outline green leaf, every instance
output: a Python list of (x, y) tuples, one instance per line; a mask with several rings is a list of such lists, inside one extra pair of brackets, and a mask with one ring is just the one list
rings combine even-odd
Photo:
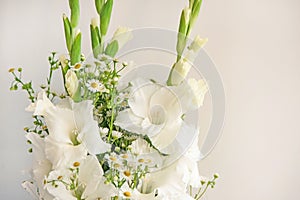
[(65, 15), (63, 15), (63, 20), (64, 28), (66, 43), (68, 51), (71, 52), (72, 42), (72, 30), (70, 22), (67, 16)]
[(73, 28), (77, 27), (79, 22), (80, 15), (80, 11), (79, 0), (69, 0), (69, 4), (71, 11), (71, 24)]
[(101, 34), (102, 36), (106, 35), (110, 21), (111, 15), (113, 4), (113, 0), (107, 0), (107, 1), (104, 5), (101, 12), (100, 17), (100, 28)]
[(91, 39), (93, 53), (95, 58), (100, 54), (100, 44), (99, 31), (98, 27), (94, 27), (93, 25), (90, 25)]
[(108, 44), (105, 50), (105, 54), (111, 57), (114, 57), (116, 54), (118, 50), (119, 46), (117, 41), (115, 40), (112, 41), (112, 42)]
[(95, 4), (97, 12), (100, 16), (101, 12), (101, 11), (104, 4), (104, 0), (95, 0)]
[(80, 62), (81, 58), (81, 33), (78, 33), (75, 38), (71, 49), (70, 60), (71, 58), (71, 65), (75, 65), (75, 64)]

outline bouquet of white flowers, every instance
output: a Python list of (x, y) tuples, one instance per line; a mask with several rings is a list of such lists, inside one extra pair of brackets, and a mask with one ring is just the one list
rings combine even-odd
[[(177, 38), (176, 59), (165, 82), (139, 77), (122, 81), (124, 69), (128, 68), (128, 62), (119, 60), (116, 55), (119, 51), (133, 36), (129, 28), (120, 28), (116, 31), (111, 40), (105, 40), (111, 16), (113, 5), (113, 0), (95, 0), (95, 6), (99, 17), (92, 20), (90, 26), (91, 40), (93, 55), (91, 59), (87, 59), (81, 52), (81, 33), (77, 27), (80, 15), (79, 0), (68, 0), (72, 16), (63, 15), (63, 21), (68, 55), (57, 56), (54, 52), (49, 57), (50, 72), (45, 85), (41, 85), (41, 91), (36, 94), (31, 82), (24, 82), (21, 77), (22, 69), (9, 69), (14, 77), (10, 90), (21, 88), (27, 92), (31, 103), (26, 110), (33, 113), (33, 126), (25, 128), (26, 136), (31, 147), (29, 151), (33, 156), (33, 163), (31, 171), (32, 179), (24, 182), (23, 187), (37, 199), (84, 200), (104, 200), (130, 199), (134, 200), (153, 199), (173, 200), (200, 199), (209, 187), (214, 187), (217, 173), (209, 180), (202, 178), (198, 171), (198, 162), (201, 156), (198, 146), (198, 127), (186, 122), (185, 117), (191, 111), (198, 111), (208, 90), (208, 86), (205, 80), (192, 78), (186, 79), (194, 58), (201, 47), (206, 43), (207, 39), (201, 39), (198, 35), (188, 46), (188, 37), (201, 7), (202, 0), (189, 0), (189, 6), (182, 10)], [(51, 88), (53, 71), (61, 71), (65, 91), (60, 95)]]

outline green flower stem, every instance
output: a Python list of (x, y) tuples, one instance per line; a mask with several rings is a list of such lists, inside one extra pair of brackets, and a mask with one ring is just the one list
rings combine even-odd
[[(12, 72), (12, 73), (14, 77), (16, 82), (20, 83), (22, 85), (22, 89), (27, 91), (30, 101), (33, 103), (35, 102), (36, 98), (34, 95), (35, 93), (31, 86), (31, 84), (25, 83), (22, 81), (20, 77), (16, 77), (18, 76), (14, 73), (16, 72)], [(29, 86), (29, 87), (26, 86), (30, 85)]]
[(195, 200), (199, 200), (206, 192), (209, 187), (213, 188), (215, 184), (215, 182), (218, 177), (217, 175), (214, 175), (213, 179), (207, 182), (205, 187), (202, 193), (200, 193), (202, 188), (199, 188), (198, 192), (195, 196)]
[[(111, 91), (111, 115), (109, 127), (108, 141), (109, 143), (112, 136), (113, 126), (115, 111), (116, 106), (115, 103), (116, 90), (115, 85), (114, 85)], [(113, 74), (115, 75), (117, 74), (116, 70), (116, 66), (117, 62), (115, 59), (113, 62), (114, 71), (113, 69)]]
[(176, 46), (177, 56), (176, 61), (172, 67), (168, 77), (167, 84), (168, 86), (172, 86), (171, 78), (175, 64), (176, 63), (181, 59), (185, 48), (186, 48), (187, 40), (189, 36), (193, 26), (197, 18), (202, 4), (202, 0), (189, 0), (189, 6), (187, 9), (183, 9), (181, 15), (178, 29), (177, 42)]

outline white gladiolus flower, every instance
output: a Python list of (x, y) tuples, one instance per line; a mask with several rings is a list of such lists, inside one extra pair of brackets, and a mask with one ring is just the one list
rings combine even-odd
[(208, 89), (208, 87), (206, 83), (203, 79), (199, 80), (193, 79), (189, 79), (188, 82), (188, 84), (194, 94), (194, 98), (192, 100), (193, 104), (197, 106), (198, 108), (203, 105), (204, 98), (206, 93), (207, 93)]
[[(78, 185), (74, 188), (73, 192), (69, 187), (59, 181), (54, 182), (58, 187), (53, 186), (51, 183), (46, 185), (47, 190), (54, 196), (59, 199), (77, 200), (78, 198), (87, 200), (104, 199), (108, 199), (112, 196), (117, 192), (115, 188), (111, 185), (106, 184), (104, 183), (105, 179), (103, 171), (97, 159), (93, 156), (89, 155), (81, 162), (77, 162), (78, 168), (77, 180)], [(47, 181), (57, 180), (59, 176), (65, 183), (70, 184), (74, 174), (74, 170), (73, 172), (68, 169), (63, 169), (61, 170), (56, 170), (52, 171), (48, 177)]]
[(133, 36), (132, 35), (131, 29), (130, 29), (126, 27), (119, 27), (115, 32), (113, 36), (112, 41), (116, 40), (118, 42), (118, 46), (120, 50), (127, 42), (131, 40)]
[(184, 54), (183, 56), (185, 60), (190, 61), (188, 62), (193, 63), (197, 55), (199, 50), (205, 45), (208, 40), (207, 38), (203, 39), (198, 35), (197, 35), (193, 41), (188, 48), (188, 49)]
[(122, 199), (142, 200), (162, 200), (162, 198), (158, 197), (156, 197), (156, 191), (154, 190), (153, 192), (149, 193), (142, 193), (137, 189), (131, 189), (126, 182), (125, 184), (123, 184), (119, 193), (119, 197), (122, 197)]
[(181, 104), (182, 108), (184, 114), (188, 111), (197, 109), (201, 106), (203, 105), (203, 100), (204, 102), (205, 95), (208, 91), (208, 86), (205, 81), (205, 80), (202, 79), (198, 80), (192, 78), (187, 80), (187, 82), (183, 82), (183, 83), (176, 87), (172, 87), (174, 92), (175, 92), (181, 101)]
[(171, 77), (171, 81), (172, 85), (179, 85), (185, 78), (190, 70), (191, 66), (191, 65), (188, 61), (188, 60), (181, 58), (175, 65), (172, 72)]
[(70, 70), (68, 70), (65, 76), (65, 85), (68, 92), (71, 97), (73, 97), (75, 94), (78, 88), (79, 84), (78, 79), (74, 71)]
[(53, 168), (57, 168), (59, 166), (69, 165), (77, 159), (77, 160), (85, 157), (87, 153), (96, 154), (105, 152), (111, 147), (101, 139), (97, 122), (93, 118), (93, 107), (91, 101), (83, 101), (79, 103), (74, 103), (71, 99), (67, 99), (54, 106), (46, 96), (45, 91), (38, 95), (40, 96), (36, 103), (34, 115), (40, 115), (44, 117), (49, 133), (49, 134), (45, 139), (45, 150), (47, 158), (52, 162)]
[(132, 95), (128, 101), (130, 108), (124, 110), (119, 113), (114, 124), (122, 128), (132, 132), (149, 136), (155, 147), (162, 149), (166, 147), (173, 142), (176, 136), (179, 131), (183, 121), (181, 120), (182, 112), (180, 102), (176, 95), (168, 88), (160, 86), (149, 81), (145, 81), (141, 79), (138, 79), (132, 82)]
[(201, 39), (199, 35), (197, 35), (191, 44), (188, 48), (194, 52), (198, 52), (200, 48), (201, 48), (207, 43), (208, 39), (206, 38), (203, 39), (202, 37)]

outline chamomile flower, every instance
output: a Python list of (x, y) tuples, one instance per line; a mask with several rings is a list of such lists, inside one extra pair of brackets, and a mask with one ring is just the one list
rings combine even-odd
[(90, 79), (92, 80), (88, 80), (86, 84), (87, 88), (92, 92), (94, 93), (99, 92), (106, 92), (107, 89), (105, 87), (100, 81), (95, 79)]

